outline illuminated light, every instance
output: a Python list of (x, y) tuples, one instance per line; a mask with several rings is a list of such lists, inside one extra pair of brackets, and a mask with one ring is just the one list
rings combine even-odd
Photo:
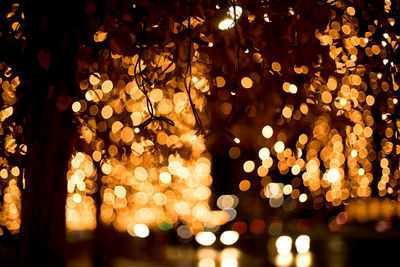
[(382, 114), (382, 120), (387, 120), (388, 117), (387, 114)]
[(238, 259), (240, 257), (240, 253), (241, 253), (239, 249), (232, 247), (228, 247), (230, 248), (224, 248), (220, 253), (220, 260), (227, 259), (225, 258)]
[(276, 244), (277, 252), (282, 255), (289, 254), (291, 250), (292, 246), (292, 239), (288, 236), (280, 236), (276, 241), (275, 246)]
[(231, 208), (224, 208), (223, 211), (228, 217), (227, 219), (226, 217), (227, 221), (231, 221), (235, 219), (237, 215), (237, 211), (235, 209)]
[(383, 59), (383, 64), (385, 65), (390, 61), (388, 59)]
[(20, 175), (20, 171), (19, 167), (16, 166), (11, 169), (11, 174), (16, 177)]
[(295, 244), (297, 252), (302, 254), (308, 252), (310, 248), (310, 237), (306, 235), (300, 235), (300, 236), (296, 238)]
[(195, 135), (193, 135), (192, 138), (193, 141), (196, 141), (197, 140), (197, 136)]
[(225, 245), (232, 245), (238, 241), (239, 237), (239, 233), (235, 231), (226, 231), (222, 233), (220, 237), (220, 241)]
[(242, 191), (248, 191), (250, 189), (251, 185), (250, 181), (248, 180), (242, 180), (239, 184), (239, 189)]
[(79, 112), (81, 108), (81, 106), (80, 102), (76, 101), (72, 104), (72, 105), (71, 107), (74, 112)]
[(95, 73), (91, 75), (90, 74), (89, 80), (90, 84), (95, 85), (99, 83), (100, 81), (100, 75), (99, 73)]
[(172, 178), (170, 173), (166, 172), (161, 172), (160, 175), (160, 180), (161, 182), (166, 184), (170, 183)]
[(222, 209), (229, 208), (234, 208), (238, 205), (238, 201), (239, 201), (237, 197), (233, 195), (221, 195), (217, 200), (217, 204), (218, 208)]
[(358, 175), (362, 176), (363, 175), (365, 174), (365, 170), (362, 168), (361, 167), (358, 171)]
[(357, 157), (358, 153), (356, 149), (355, 151), (354, 148), (351, 152), (351, 156), (353, 157)]
[(397, 104), (398, 103), (398, 99), (396, 98), (393, 99), (393, 104)]
[(135, 176), (138, 180), (142, 180), (142, 181), (146, 179), (147, 177), (147, 170), (145, 168), (141, 167), (137, 167), (134, 172)]
[(85, 191), (86, 187), (86, 184), (84, 182), (80, 181), (78, 181), (77, 185), (77, 189), (81, 191)]
[(232, 226), (232, 230), (238, 232), (240, 236), (241, 235), (244, 234), (247, 230), (247, 224), (244, 222), (238, 221), (240, 222), (235, 222)]
[(208, 258), (204, 258), (200, 260), (198, 266), (199, 267), (215, 267), (216, 265), (215, 261), (212, 259)]
[(336, 168), (332, 168), (331, 170), (330, 168), (326, 175), (326, 179), (331, 183), (335, 183), (339, 181), (341, 177), (339, 170)]
[(193, 234), (189, 226), (185, 225), (182, 225), (177, 228), (177, 232), (178, 236), (184, 239), (188, 239), (192, 237), (193, 235)]
[(143, 224), (136, 224), (134, 227), (134, 231), (135, 235), (141, 238), (147, 238), (145, 237), (149, 236), (150, 232), (149, 227), (148, 229), (147, 225)]
[(82, 199), (82, 196), (80, 194), (76, 193), (73, 195), (73, 201), (77, 203), (81, 203)]
[(351, 6), (348, 6), (346, 10), (349, 15), (354, 16), (356, 12), (355, 8)]
[(208, 45), (209, 47), (213, 47), (214, 44), (211, 42), (209, 42)]
[(271, 138), (273, 134), (273, 130), (271, 126), (268, 125), (266, 126), (262, 129), (262, 135), (266, 138)]
[(288, 184), (284, 186), (283, 189), (283, 193), (286, 195), (288, 195), (292, 193), (293, 189), (292, 185)]
[(270, 156), (270, 152), (268, 148), (261, 148), (259, 151), (259, 157), (261, 160), (265, 160), (269, 158)]
[(297, 86), (294, 84), (290, 84), (289, 87), (289, 92), (293, 94), (296, 94), (298, 90)]
[(218, 26), (219, 29), (222, 30), (226, 30), (230, 29), (234, 27), (234, 20), (232, 19), (226, 19), (222, 21), (221, 21)]
[(236, 92), (232, 91), (231, 90), (231, 95), (234, 96), (236, 95)]
[(340, 225), (342, 225), (348, 222), (348, 213), (344, 211), (343, 211), (339, 213), (336, 218), (336, 223)]
[(250, 160), (246, 161), (243, 165), (243, 168), (245, 172), (249, 173), (253, 171), (255, 169), (255, 165), (254, 161)]
[(292, 7), (289, 7), (288, 9), (288, 13), (291, 15), (295, 15), (295, 13)]
[(133, 130), (129, 127), (124, 127), (121, 132), (121, 138), (123, 142), (128, 143), (132, 142), (133, 138), (134, 138), (134, 134)]
[(276, 266), (280, 267), (284, 267), (291, 266), (293, 260), (293, 256), (292, 253), (287, 253), (289, 254), (278, 254), (276, 257), (275, 262)]
[(149, 94), (149, 97), (152, 101), (157, 102), (161, 101), (163, 97), (163, 91), (160, 89), (153, 89), (155, 90), (151, 90)]
[(385, 47), (387, 44), (387, 42), (383, 40), (382, 42), (381, 42), (383, 47)]
[(308, 198), (306, 194), (304, 193), (302, 193), (299, 197), (299, 201), (303, 203), (303, 202), (307, 201), (307, 197)]
[(239, 19), (241, 17), (242, 13), (242, 8), (239, 6), (234, 6), (236, 7), (231, 6), (230, 8), (229, 6), (229, 10), (228, 15), (232, 18), (234, 18), (234, 14), (236, 14), (236, 19)]
[(113, 88), (113, 84), (111, 80), (108, 80), (104, 81), (101, 87), (103, 92), (105, 93), (109, 93), (111, 92)]
[(273, 62), (271, 65), (272, 69), (276, 72), (279, 72), (281, 70), (281, 66), (280, 63), (277, 62)]
[(267, 23), (271, 22), (271, 19), (270, 19), (268, 14), (266, 12), (263, 17), (264, 17), (264, 19)]
[(277, 141), (279, 142), (276, 142), (274, 146), (274, 150), (278, 153), (280, 153), (284, 151), (285, 147), (284, 143), (281, 141)]
[(282, 111), (283, 118), (284, 117), (288, 119), (292, 116), (292, 109), (290, 107), (286, 106), (285, 106)]
[(308, 104), (302, 103), (300, 106), (300, 110), (302, 114), (306, 115), (308, 113), (309, 109), (307, 105)]
[(75, 158), (71, 160), (71, 166), (76, 169), (79, 168), (80, 164), (80, 162), (78, 158)]
[(249, 89), (253, 86), (253, 82), (251, 78), (247, 77), (243, 77), (241, 80), (241, 84), (243, 87), (244, 88)]
[(241, 153), (241, 151), (239, 147), (232, 147), (229, 151), (229, 156), (233, 159), (238, 159), (240, 157)]
[(219, 88), (223, 87), (224, 85), (225, 87), (226, 82), (224, 78), (221, 76), (217, 76), (215, 79), (216, 86)]
[(382, 73), (378, 73), (377, 76), (378, 79), (381, 79), (383, 75)]
[(389, 38), (389, 34), (388, 33), (384, 33), (383, 36), (386, 40), (387, 39)]
[[(298, 165), (296, 163), (293, 167), (292, 165), (291, 171), (293, 175), (298, 175), (300, 173), (301, 169), (302, 168)], [(302, 152), (300, 148), (299, 151), (299, 157), (301, 157)]]
[(277, 183), (269, 183), (265, 188), (265, 194), (267, 198), (279, 198), (281, 195), (282, 194), (280, 185)]
[(114, 188), (114, 192), (117, 198), (125, 198), (126, 194), (126, 189), (122, 186), (117, 186)]
[(250, 227), (250, 231), (253, 233), (257, 234), (262, 233), (265, 229), (266, 225), (264, 221), (259, 219), (256, 220), (255, 220), (251, 223)]
[(278, 208), (283, 205), (284, 199), (284, 198), (281, 193), (279, 197), (271, 198), (269, 198), (269, 205), (273, 208)]
[(296, 257), (296, 266), (299, 267), (307, 267), (311, 266), (312, 260), (312, 256), (310, 252), (306, 252), (308, 253), (301, 254), (297, 254)]
[(196, 77), (192, 77), (192, 82), (196, 83), (197, 81), (198, 83), (198, 78)]
[(8, 178), (8, 173), (7, 169), (3, 169), (5, 168), (1, 169), (0, 173), (0, 177), (4, 179)]
[(101, 115), (102, 115), (104, 119), (108, 119), (111, 118), (112, 114), (113, 116), (113, 110), (111, 106), (107, 105), (103, 107), (101, 111)]
[(240, 139), (236, 137), (235, 136), (234, 141), (235, 143), (239, 144), (240, 143)]
[(135, 129), (134, 127), (134, 133), (138, 134), (140, 131), (140, 129), (136, 127)]
[(222, 259), (221, 263), (221, 267), (236, 267), (238, 266), (238, 262), (237, 259), (233, 258), (225, 258), (223, 259)]
[(195, 239), (199, 244), (205, 246), (209, 246), (213, 244), (216, 240), (216, 238), (215, 234), (211, 232), (206, 231), (204, 232), (198, 232), (200, 233), (196, 234)]

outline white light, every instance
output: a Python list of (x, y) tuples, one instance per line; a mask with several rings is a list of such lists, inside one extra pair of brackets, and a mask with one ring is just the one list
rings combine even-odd
[(340, 177), (340, 173), (338, 169), (337, 168), (333, 168), (329, 170), (326, 175), (327, 180), (331, 183), (335, 183), (335, 182), (339, 181)]
[(134, 232), (138, 237), (143, 238), (147, 237), (148, 236), (150, 232), (148, 227), (144, 224), (136, 224), (134, 227)]
[(226, 231), (221, 234), (220, 239), (221, 242), (226, 245), (231, 245), (235, 243), (236, 243), (239, 238), (239, 236), (238, 232), (234, 231)]
[(221, 251), (220, 254), (220, 259), (222, 260), (226, 258), (231, 258), (238, 259), (240, 256), (240, 252), (237, 248), (231, 247), (230, 248), (226, 248)]
[(307, 267), (311, 265), (312, 260), (311, 253), (309, 252), (302, 254), (297, 254), (296, 257), (296, 266), (299, 267)]
[(310, 237), (306, 235), (301, 235), (296, 239), (295, 243), (296, 249), (298, 253), (305, 253), (309, 251), (310, 247)]
[(201, 259), (199, 263), (198, 267), (215, 267), (216, 265), (215, 261), (213, 259), (207, 258), (203, 258), (205, 259)]
[(222, 30), (226, 30), (231, 29), (234, 25), (234, 20), (230, 19), (226, 19), (222, 21), (221, 21), (218, 26), (219, 29)]
[(221, 267), (237, 267), (238, 265), (238, 261), (234, 258), (227, 258), (223, 259), (221, 263)]
[(279, 254), (289, 254), (291, 250), (292, 244), (292, 239), (288, 236), (280, 236), (276, 241), (276, 247)]
[(291, 265), (293, 260), (293, 256), (292, 253), (288, 253), (290, 254), (281, 254), (277, 255), (275, 262), (276, 266), (283, 267), (289, 266)]
[(213, 244), (215, 242), (216, 238), (216, 236), (211, 232), (199, 232), (196, 236), (195, 238), (198, 243), (205, 246), (209, 246)]
[[(235, 9), (232, 5), (229, 9), (228, 15), (232, 18), (234, 18), (234, 13), (236, 13), (236, 19), (239, 19), (242, 14), (242, 8), (239, 6), (235, 6)], [(235, 11), (237, 12), (234, 12)]]

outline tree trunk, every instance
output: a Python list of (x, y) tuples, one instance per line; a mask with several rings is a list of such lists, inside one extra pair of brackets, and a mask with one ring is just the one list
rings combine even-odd
[(28, 148), (25, 173), (25, 188), (23, 193), (20, 255), (20, 266), (65, 266), (66, 247), (65, 224), (65, 205), (67, 189), (66, 180), (66, 174), (68, 170), (68, 161), (72, 151), (72, 142), (75, 133), (72, 122), (72, 113), (70, 106), (76, 88), (75, 75), (75, 54), (77, 43), (78, 23), (83, 23), (79, 14), (83, 2), (77, 1), (60, 2), (56, 1), (26, 1), (24, 8), (26, 23), (27, 47), (24, 54), (24, 62), (19, 62), (23, 69), (21, 77), (25, 82), (25, 95), (23, 100), (26, 110), (26, 140)]

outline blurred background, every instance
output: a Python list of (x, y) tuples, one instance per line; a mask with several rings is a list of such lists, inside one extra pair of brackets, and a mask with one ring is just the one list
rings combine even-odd
[(350, 266), (395, 264), (396, 242), (399, 237), (399, 124), (399, 28), (396, 21), (400, 8), (400, 1), (312, 0), (241, 1), (179, 0), (70, 1), (62, 4), (45, 0), (32, 3), (28, 1), (3, 1), (0, 6), (0, 81), (2, 93), (0, 115), (0, 266), (196, 266), (200, 267), (255, 266)]

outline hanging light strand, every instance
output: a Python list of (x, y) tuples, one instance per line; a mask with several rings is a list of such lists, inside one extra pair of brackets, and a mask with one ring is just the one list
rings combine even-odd
[[(203, 133), (203, 127), (201, 119), (197, 111), (192, 99), (191, 94), (192, 72), (192, 66), (191, 68), (192, 58), (192, 52), (191, 48), (192, 46), (193, 40), (191, 36), (191, 23), (192, 15), (191, 17), (192, 9), (192, 1), (190, 0), (188, 2), (189, 8), (188, 23), (187, 28), (188, 40), (189, 40), (187, 52), (187, 65), (184, 77), (184, 82), (185, 88), (192, 111), (195, 118), (195, 120), (200, 132)], [(188, 76), (190, 78), (189, 81), (189, 85), (187, 81)]]
[[(137, 61), (134, 68), (134, 78), (137, 85), (139, 89), (144, 95), (146, 99), (146, 106), (149, 113), (150, 117), (138, 126), (138, 129), (141, 130), (148, 126), (151, 122), (156, 121), (162, 121), (174, 127), (174, 122), (170, 119), (166, 118), (162, 116), (156, 116), (155, 114), (154, 107), (148, 95), (148, 91), (145, 86), (152, 88), (154, 87), (154, 85), (149, 78), (148, 78), (143, 74), (141, 65), (142, 55), (143, 49), (147, 46), (145, 37), (146, 33), (147, 17), (140, 34), (141, 38), (138, 42), (139, 52)], [(140, 81), (139, 79), (140, 76)]]

